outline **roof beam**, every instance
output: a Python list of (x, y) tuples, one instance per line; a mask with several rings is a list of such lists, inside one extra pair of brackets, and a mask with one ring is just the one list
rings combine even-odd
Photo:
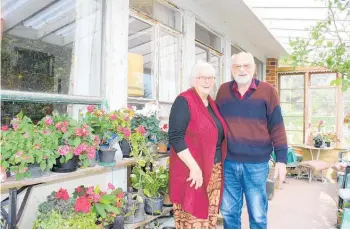
[(129, 35), (128, 40), (131, 40), (143, 35), (149, 33), (151, 30), (152, 32), (152, 27), (145, 29), (137, 32), (131, 35)]
[[(324, 6), (296, 6), (290, 7), (292, 6), (253, 6), (252, 9), (328, 9), (328, 7)], [(333, 7), (331, 8), (335, 9), (338, 7)]]
[[(278, 21), (284, 21), (282, 20), (289, 21), (317, 21), (326, 20), (326, 18), (315, 19), (311, 19), (303, 18), (305, 19), (299, 18), (261, 18), (261, 20), (265, 20)], [(336, 19), (336, 21), (343, 22), (347, 21), (349, 20), (343, 19)]]
[[(279, 30), (294, 31), (301, 31), (310, 32), (313, 30), (307, 29), (303, 29), (287, 28), (267, 28), (270, 30)], [(350, 32), (350, 29), (349, 31), (346, 30), (346, 31), (343, 32)], [(331, 32), (337, 32), (335, 31), (328, 31)]]
[(32, 0), (27, 2), (20, 7), (19, 7), (9, 15), (5, 22), (5, 28), (4, 33), (5, 33), (19, 25), (24, 21), (36, 15), (47, 8), (59, 1), (60, 0)]
[(38, 39), (42, 38), (63, 28), (75, 22), (75, 13), (73, 10), (72, 12), (59, 19), (55, 20), (55, 22), (49, 24), (38, 31)]

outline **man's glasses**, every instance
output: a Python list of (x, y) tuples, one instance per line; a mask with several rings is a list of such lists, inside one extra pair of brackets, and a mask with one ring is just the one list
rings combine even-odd
[(245, 70), (250, 69), (251, 65), (249, 64), (243, 64), (239, 65), (237, 64), (233, 64), (233, 68), (236, 70), (238, 70), (242, 68), (242, 66)]

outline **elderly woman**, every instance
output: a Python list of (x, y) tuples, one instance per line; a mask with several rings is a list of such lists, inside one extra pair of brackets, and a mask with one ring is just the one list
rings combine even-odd
[(215, 69), (208, 63), (200, 61), (193, 68), (192, 77), (192, 87), (178, 96), (172, 106), (169, 121), (169, 141), (171, 145), (170, 157), (169, 192), (170, 198), (174, 206), (174, 215), (176, 227), (182, 229), (187, 228), (216, 228), (217, 219), (223, 188), (223, 180), (222, 167), (226, 154), (226, 128), (224, 120), (219, 113), (215, 103), (209, 94), (213, 91), (215, 80)]

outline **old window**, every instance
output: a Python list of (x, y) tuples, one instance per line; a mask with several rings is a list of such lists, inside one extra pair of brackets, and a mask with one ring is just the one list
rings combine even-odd
[[(1, 77), (2, 115), (12, 118), (22, 105), (28, 116), (37, 116), (36, 111), (41, 111), (48, 107), (56, 108), (63, 112), (68, 112), (72, 115), (78, 115), (77, 111), (84, 107), (77, 104), (101, 103), (101, 68), (102, 26), (102, 11), (103, 1), (85, 0), (63, 0), (57, 1), (49, 0), (40, 4), (34, 4), (30, 1), (2, 1), (2, 20), (4, 28), (1, 45)], [(24, 99), (28, 99), (27, 104), (23, 104)]]

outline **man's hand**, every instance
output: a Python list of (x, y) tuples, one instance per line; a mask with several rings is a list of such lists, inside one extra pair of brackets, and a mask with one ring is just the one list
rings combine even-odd
[(195, 189), (196, 189), (202, 186), (203, 182), (203, 178), (201, 169), (198, 167), (194, 167), (194, 169), (191, 169), (190, 172), (189, 179), (188, 177), (187, 181), (192, 181), (190, 185), (191, 188), (194, 184), (195, 185)]
[(281, 186), (284, 181), (286, 176), (286, 165), (285, 163), (277, 162), (275, 165), (275, 170), (274, 177), (275, 181), (278, 177), (279, 181), (279, 183)]

